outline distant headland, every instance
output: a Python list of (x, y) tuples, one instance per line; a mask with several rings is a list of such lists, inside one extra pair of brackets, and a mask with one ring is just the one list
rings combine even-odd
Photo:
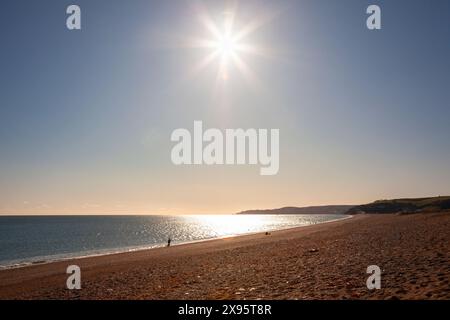
[(319, 206), (297, 207), (286, 207), (274, 209), (259, 209), (242, 211), (237, 213), (238, 214), (315, 214), (360, 214), (365, 213), (376, 214), (399, 213), (409, 213), (432, 212), (443, 211), (450, 210), (450, 196), (440, 196), (436, 197), (416, 198), (408, 198), (385, 200), (378, 200), (368, 204), (356, 205), (329, 205)]
[(353, 205), (327, 205), (323, 206), (319, 206), (297, 207), (286, 207), (275, 209), (262, 209), (250, 210), (242, 211), (236, 214), (297, 214), (343, 214), (355, 206)]

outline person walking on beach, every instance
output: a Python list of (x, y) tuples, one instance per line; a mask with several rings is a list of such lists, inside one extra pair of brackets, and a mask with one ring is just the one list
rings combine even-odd
[(171, 242), (171, 238), (170, 237), (168, 238), (167, 247), (170, 247)]

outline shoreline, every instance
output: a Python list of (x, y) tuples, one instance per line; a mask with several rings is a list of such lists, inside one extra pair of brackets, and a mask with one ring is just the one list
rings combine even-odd
[[(9, 264), (4, 265), (0, 264), (0, 271), (7, 270), (30, 267), (39, 265), (43, 265), (60, 262), (64, 262), (74, 260), (99, 257), (111, 255), (122, 254), (165, 248), (167, 245), (163, 244), (158, 244), (146, 246), (142, 246), (123, 248), (104, 249), (105, 252), (91, 253), (76, 252), (72, 254), (67, 254), (67, 256), (57, 257), (65, 254), (60, 254), (44, 256), (40, 256), (38, 261), (26, 261)], [(313, 226), (337, 221), (341, 221), (353, 218), (353, 215), (342, 215), (342, 218), (334, 219), (308, 225), (289, 227), (278, 229), (269, 230), (222, 236), (176, 243), (171, 244), (171, 247), (205, 242), (223, 239), (245, 236), (259, 234), (263, 234), (267, 232), (273, 233), (274, 232), (295, 229)]]
[[(232, 299), (450, 299), (450, 249), (450, 213), (429, 213), (410, 215), (358, 215), (337, 221), (274, 231), (267, 235), (260, 233), (152, 249), (76, 259), (4, 270), (0, 270), (0, 299), (149, 299), (153, 300)], [(381, 290), (369, 291), (366, 286), (366, 267), (375, 264), (383, 269)], [(69, 264), (80, 265), (82, 290), (69, 290), (65, 288), (67, 278), (66, 269)]]

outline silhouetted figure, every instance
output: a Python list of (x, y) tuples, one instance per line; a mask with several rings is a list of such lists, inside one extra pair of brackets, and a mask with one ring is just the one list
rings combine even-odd
[(170, 237), (168, 238), (167, 247), (170, 247), (171, 242), (171, 238)]

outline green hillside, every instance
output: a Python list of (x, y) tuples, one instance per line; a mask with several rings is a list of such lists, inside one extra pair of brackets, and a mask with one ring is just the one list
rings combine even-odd
[(411, 198), (387, 200), (379, 200), (372, 203), (356, 206), (347, 211), (347, 214), (370, 213), (405, 213), (428, 212), (435, 212), (447, 210), (450, 210), (450, 196), (438, 196), (440, 197), (418, 198)]

